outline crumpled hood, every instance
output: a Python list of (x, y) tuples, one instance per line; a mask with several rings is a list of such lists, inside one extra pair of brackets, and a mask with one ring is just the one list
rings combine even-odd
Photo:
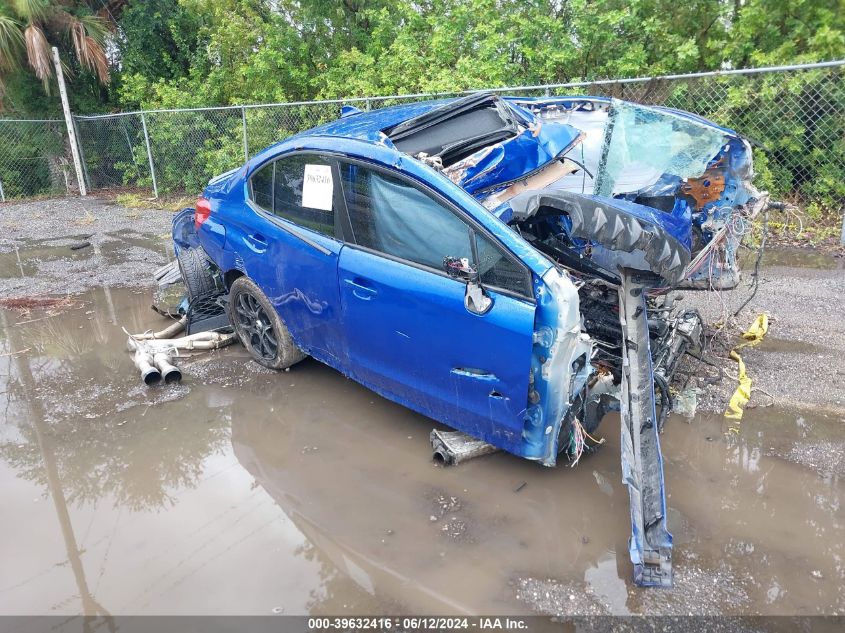
[(517, 136), (487, 147), (444, 169), (443, 173), (464, 190), (473, 195), (480, 192), (504, 187), (513, 182), (529, 176), (558, 158), (575, 144), (581, 136), (581, 132), (573, 126), (561, 122), (537, 120), (534, 124), (526, 128), (521, 126)]

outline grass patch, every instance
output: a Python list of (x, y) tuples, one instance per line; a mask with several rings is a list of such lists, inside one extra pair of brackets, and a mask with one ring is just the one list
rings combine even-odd
[(178, 196), (170, 198), (152, 198), (143, 196), (135, 192), (126, 192), (117, 194), (114, 198), (114, 202), (119, 205), (131, 209), (156, 209), (174, 212), (182, 209), (188, 206), (193, 206), (195, 200), (191, 197), (182, 196)]
[[(769, 210), (768, 235), (769, 244), (777, 244), (798, 247), (821, 248), (828, 250), (841, 250), (840, 239), (842, 228), (842, 216), (836, 213), (826, 213), (820, 214), (810, 213), (794, 207), (784, 211)], [(762, 229), (762, 217), (758, 216), (753, 225), (750, 239), (746, 241), (749, 246), (754, 246), (758, 244)]]

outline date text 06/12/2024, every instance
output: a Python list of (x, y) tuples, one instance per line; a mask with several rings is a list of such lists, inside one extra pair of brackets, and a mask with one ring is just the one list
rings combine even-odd
[(381, 617), (325, 618), (308, 618), (308, 631), (333, 630), (365, 630), (386, 631), (395, 629), (400, 630), (432, 630), (436, 631), (457, 630), (524, 630), (528, 628), (527, 622), (522, 618), (500, 617), (477, 617), (473, 618), (455, 617)]

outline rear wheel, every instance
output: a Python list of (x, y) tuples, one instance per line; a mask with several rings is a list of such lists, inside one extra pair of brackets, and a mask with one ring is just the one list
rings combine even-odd
[(294, 343), (287, 328), (267, 298), (254, 282), (246, 277), (239, 277), (231, 286), (228, 304), (230, 320), (242, 343), (259, 364), (272, 369), (285, 369), (304, 359), (306, 355)]

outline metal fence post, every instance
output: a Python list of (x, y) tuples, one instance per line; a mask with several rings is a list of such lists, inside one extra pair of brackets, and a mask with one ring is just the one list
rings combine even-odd
[[(841, 234), (840, 243), (845, 246), (845, 208), (843, 208), (843, 218)], [(2, 190), (1, 188), (0, 191)]]
[(245, 107), (241, 107), (242, 122), (243, 134), (243, 138), (244, 160), (248, 161), (249, 157), (249, 153), (247, 132), (247, 128), (246, 111)]
[(2, 180), (0, 180), (0, 202), (4, 202), (6, 201), (5, 197), (4, 188), (3, 190)]
[(153, 190), (155, 198), (158, 198), (157, 182), (155, 172), (149, 137), (144, 113), (142, 111), (141, 116), (142, 128), (144, 136), (146, 149), (148, 157), (148, 163), (152, 180)]
[(81, 162), (77, 140), (69, 106), (62, 67), (57, 47), (52, 47), (52, 52), (64, 115), (73, 159), (78, 183), (81, 197), (87, 196), (86, 185), (82, 169)]
[(86, 160), (83, 146), (81, 140), (81, 136), (76, 117), (72, 117), (74, 128), (79, 145), (80, 158), (87, 190), (91, 189), (90, 179), (88, 173)]

